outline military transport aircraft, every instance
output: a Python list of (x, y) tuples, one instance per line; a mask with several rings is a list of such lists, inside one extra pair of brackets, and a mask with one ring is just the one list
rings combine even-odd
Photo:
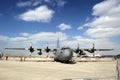
[[(50, 49), (48, 45), (48, 43), (45, 49), (44, 50), (48, 53), (51, 51), (54, 53), (54, 60), (60, 62), (71, 62), (72, 61), (73, 53), (74, 52), (79, 55), (82, 56), (80, 55), (85, 55), (87, 54), (83, 51), (89, 51), (87, 52), (93, 53), (93, 58), (94, 56), (94, 52), (97, 51), (110, 51), (114, 49), (95, 49), (94, 44), (93, 43), (93, 48), (87, 49), (80, 49), (79, 47), (79, 43), (77, 49), (73, 49), (69, 47), (64, 47), (60, 48), (59, 42), (59, 38), (57, 41), (57, 48), (55, 49)], [(36, 49), (32, 47), (32, 43), (29, 48), (6, 48), (4, 49), (17, 50), (29, 50), (30, 51), (30, 55), (36, 50), (40, 51), (38, 53), (38, 55), (42, 55), (42, 50), (44, 49), (39, 48)]]

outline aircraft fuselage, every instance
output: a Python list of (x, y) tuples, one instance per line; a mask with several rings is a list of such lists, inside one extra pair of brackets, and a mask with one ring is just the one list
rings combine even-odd
[(58, 50), (55, 52), (54, 53), (55, 57), (54, 55), (54, 60), (57, 61), (64, 62), (68, 62), (72, 60), (73, 53), (72, 49), (66, 47), (66, 49), (64, 46), (63, 48)]

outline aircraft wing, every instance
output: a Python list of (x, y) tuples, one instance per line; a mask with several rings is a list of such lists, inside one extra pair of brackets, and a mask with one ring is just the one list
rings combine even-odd
[(6, 48), (4, 49), (16, 50), (28, 50), (25, 48)]
[(92, 48), (90, 49), (82, 49), (83, 51), (87, 51), (91, 53), (94, 53), (94, 51), (110, 51), (115, 49), (96, 49)]
[(92, 50), (97, 51), (110, 51), (115, 49), (80, 49), (86, 51)]
[(110, 51), (115, 49), (95, 49), (95, 51)]

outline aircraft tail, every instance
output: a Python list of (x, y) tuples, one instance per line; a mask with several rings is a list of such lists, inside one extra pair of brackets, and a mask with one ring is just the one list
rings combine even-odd
[(59, 38), (57, 40), (57, 49), (60, 49)]

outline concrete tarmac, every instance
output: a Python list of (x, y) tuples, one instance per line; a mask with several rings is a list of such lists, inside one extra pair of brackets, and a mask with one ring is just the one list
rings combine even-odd
[(0, 60), (0, 80), (85, 80), (83, 79), (81, 78), (87, 78), (86, 80), (93, 80), (88, 78), (93, 78), (95, 80), (115, 80), (116, 62), (117, 61), (113, 61), (97, 62), (78, 62), (74, 64), (67, 64), (56, 62), (49, 61), (44, 62), (36, 61), (26, 61), (24, 62), (12, 60), (5, 61), (7, 60)]

